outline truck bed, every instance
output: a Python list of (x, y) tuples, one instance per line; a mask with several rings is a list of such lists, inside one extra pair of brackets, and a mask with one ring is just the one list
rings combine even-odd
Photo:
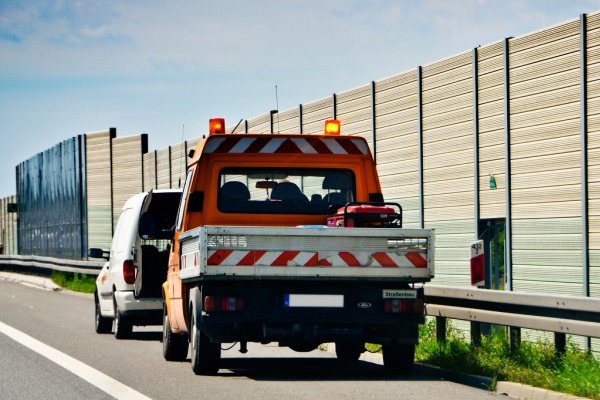
[(180, 236), (181, 262), (180, 278), (187, 283), (194, 281), (237, 278), (242, 279), (356, 279), (403, 282), (427, 282), (434, 276), (434, 231), (430, 229), (373, 228), (279, 227), (254, 227), (204, 226), (185, 232)]

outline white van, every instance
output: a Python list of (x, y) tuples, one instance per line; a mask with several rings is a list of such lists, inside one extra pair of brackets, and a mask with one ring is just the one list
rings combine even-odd
[(95, 248), (89, 249), (87, 257), (98, 258), (108, 258), (96, 281), (95, 304), (95, 329), (97, 333), (110, 333), (114, 323), (114, 334), (116, 338), (125, 338), (131, 335), (133, 325), (158, 325), (162, 323), (162, 285), (166, 280), (168, 264), (168, 256), (173, 235), (173, 229), (181, 195), (181, 190), (153, 190), (149, 192), (137, 194), (128, 199), (123, 207), (114, 233), (110, 252)]

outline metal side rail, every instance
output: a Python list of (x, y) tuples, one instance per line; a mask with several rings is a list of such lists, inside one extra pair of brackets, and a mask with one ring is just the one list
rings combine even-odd
[(0, 255), (0, 268), (9, 268), (16, 272), (26, 272), (31, 269), (52, 270), (75, 273), (79, 273), (97, 276), (104, 265), (104, 261), (94, 261), (78, 260), (62, 259), (50, 257), (27, 255)]
[[(569, 334), (589, 337), (600, 338), (600, 298), (541, 294), (535, 294), (455, 287), (424, 285), (425, 291), (426, 314), (430, 316), (471, 321), (477, 323), (486, 323), (553, 332), (557, 335), (564, 335)], [(557, 342), (562, 341), (563, 336), (555, 336)]]

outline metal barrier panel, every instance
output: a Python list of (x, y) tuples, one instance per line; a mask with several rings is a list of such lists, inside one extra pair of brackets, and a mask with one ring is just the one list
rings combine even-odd
[(84, 213), (83, 180), (81, 142), (84, 139), (80, 136), (62, 142), (18, 165), (18, 176), (17, 189), (19, 200), (19, 254), (48, 255), (60, 258), (81, 259), (87, 252), (87, 240), (86, 217)]

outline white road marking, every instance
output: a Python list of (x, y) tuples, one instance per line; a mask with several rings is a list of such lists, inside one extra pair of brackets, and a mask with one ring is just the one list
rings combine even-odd
[(0, 332), (19, 343), (55, 363), (98, 388), (116, 399), (147, 400), (151, 400), (150, 398), (142, 394), (80, 361), (45, 344), (18, 330), (10, 326), (0, 322)]

